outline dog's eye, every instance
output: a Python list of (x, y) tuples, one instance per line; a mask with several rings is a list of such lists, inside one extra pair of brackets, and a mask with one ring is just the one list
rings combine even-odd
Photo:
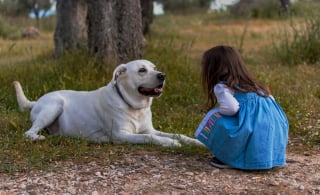
[(143, 73), (147, 72), (146, 68), (140, 68), (139, 71), (139, 73)]

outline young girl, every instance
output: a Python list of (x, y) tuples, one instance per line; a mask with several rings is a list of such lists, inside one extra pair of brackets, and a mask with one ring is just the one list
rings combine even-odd
[[(270, 93), (269, 89), (257, 81), (248, 71), (239, 53), (232, 47), (223, 45), (219, 45), (208, 50), (204, 53), (202, 61), (202, 83), (208, 102), (210, 110), (200, 124), (195, 134), (196, 138), (206, 145), (214, 155), (210, 163), (214, 166), (220, 168), (233, 168), (251, 170), (264, 169), (268, 169), (279, 166), (284, 166), (286, 162), (286, 149), (288, 138), (288, 122), (285, 114), (281, 108)], [(213, 108), (218, 104), (218, 108)]]

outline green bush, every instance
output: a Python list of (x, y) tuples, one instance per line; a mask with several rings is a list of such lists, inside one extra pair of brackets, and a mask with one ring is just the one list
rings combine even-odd
[(280, 44), (274, 44), (274, 48), (275, 54), (280, 60), (284, 64), (295, 65), (305, 63), (310, 64), (314, 64), (320, 61), (320, 20), (319, 15), (315, 17), (311, 17), (305, 18), (301, 24), (296, 24), (291, 22), (289, 29), (285, 29), (284, 33), (281, 35), (281, 39)]
[(164, 9), (166, 13), (167, 12), (178, 14), (188, 14), (196, 12), (203, 12), (203, 10), (208, 10), (210, 2), (210, 0), (173, 0), (175, 1), (169, 0), (158, 0), (164, 5)]
[(267, 1), (270, 2), (262, 6), (257, 6), (252, 8), (251, 11), (251, 17), (254, 18), (269, 18), (267, 19), (275, 18), (279, 17), (280, 9), (279, 3), (277, 2), (271, 1)]
[(294, 3), (290, 4), (288, 12), (283, 12), (281, 5), (279, 0), (271, 0), (265, 1), (255, 0), (249, 3), (246, 1), (241, 1), (238, 3), (230, 7), (230, 10), (229, 8), (231, 14), (237, 17), (249, 17), (253, 18), (276, 19), (280, 19), (287, 18), (290, 16), (304, 16), (306, 13), (311, 14), (316, 14), (320, 7), (320, 3), (315, 1), (314, 2), (310, 1), (306, 2), (305, 1), (301, 2), (301, 1)]
[(240, 16), (246, 17), (250, 16), (252, 18), (266, 18), (270, 19), (274, 18), (278, 18), (281, 10), (281, 5), (279, 1), (278, 0), (260, 1), (256, 0), (250, 3), (246, 1), (241, 1), (238, 3), (230, 7), (230, 11), (232, 15), (239, 17)]
[(1, 16), (0, 19), (0, 38), (5, 39), (8, 37), (9, 33), (8, 26), (4, 21)]
[(292, 16), (296, 16), (303, 17), (307, 15), (314, 15), (318, 13), (320, 8), (320, 2), (317, 0), (312, 0), (310, 1), (297, 1), (296, 3), (292, 4), (291, 3), (290, 11)]
[(46, 18), (41, 18), (40, 21), (40, 30), (43, 31), (54, 32), (56, 24), (56, 18), (55, 16), (51, 16)]
[(16, 28), (12, 26), (5, 22), (5, 21), (0, 15), (0, 39), (16, 39), (20, 37), (21, 37), (21, 32)]
[(15, 2), (11, 0), (3, 0), (1, 1), (0, 2), (0, 13), (3, 15), (9, 16), (10, 15), (14, 15), (16, 14), (18, 9)]

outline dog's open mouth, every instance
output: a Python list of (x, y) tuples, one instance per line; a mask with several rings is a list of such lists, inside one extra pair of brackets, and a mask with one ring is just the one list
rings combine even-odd
[(145, 96), (149, 96), (153, 97), (160, 96), (162, 94), (163, 90), (163, 84), (160, 84), (160, 85), (154, 88), (149, 88), (141, 86), (138, 89), (139, 93), (140, 93)]

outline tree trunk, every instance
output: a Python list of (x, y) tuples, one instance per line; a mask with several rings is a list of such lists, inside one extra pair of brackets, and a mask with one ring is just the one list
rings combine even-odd
[(142, 30), (144, 35), (148, 33), (150, 30), (150, 24), (152, 23), (153, 19), (153, 0), (140, 0), (141, 9), (142, 17)]
[(143, 49), (145, 44), (145, 40), (143, 36), (142, 29), (142, 20), (141, 13), (140, 0), (129, 0), (131, 1), (123, 0), (115, 0), (116, 2), (117, 15), (118, 33), (119, 34), (118, 39), (118, 56), (121, 61), (125, 61), (134, 59), (141, 58), (143, 53)]
[(290, 0), (280, 0), (281, 6), (281, 13), (285, 13), (283, 12), (288, 13), (289, 13), (289, 10)]
[(142, 24), (140, 2), (139, 0), (129, 0), (131, 1), (123, 0), (93, 0), (88, 2), (88, 39), (89, 49), (92, 53), (97, 54), (98, 58), (102, 60), (106, 59), (109, 61), (125, 62), (129, 60), (138, 59), (142, 57), (144, 44), (144, 38), (142, 32)]
[(109, 0), (102, 0), (98, 1), (96, 0), (88, 2), (88, 46), (90, 51), (98, 56), (99, 59), (106, 59), (104, 58), (110, 59), (115, 57), (117, 53), (117, 44), (115, 40), (117, 39), (117, 33), (115, 21), (115, 14), (114, 5), (112, 5), (116, 3)]
[(67, 50), (75, 50), (85, 48), (87, 44), (87, 28), (86, 23), (87, 9), (87, 5), (86, 0), (57, 0), (56, 11), (57, 9), (57, 22), (54, 35), (55, 51), (54, 55), (59, 56)]

